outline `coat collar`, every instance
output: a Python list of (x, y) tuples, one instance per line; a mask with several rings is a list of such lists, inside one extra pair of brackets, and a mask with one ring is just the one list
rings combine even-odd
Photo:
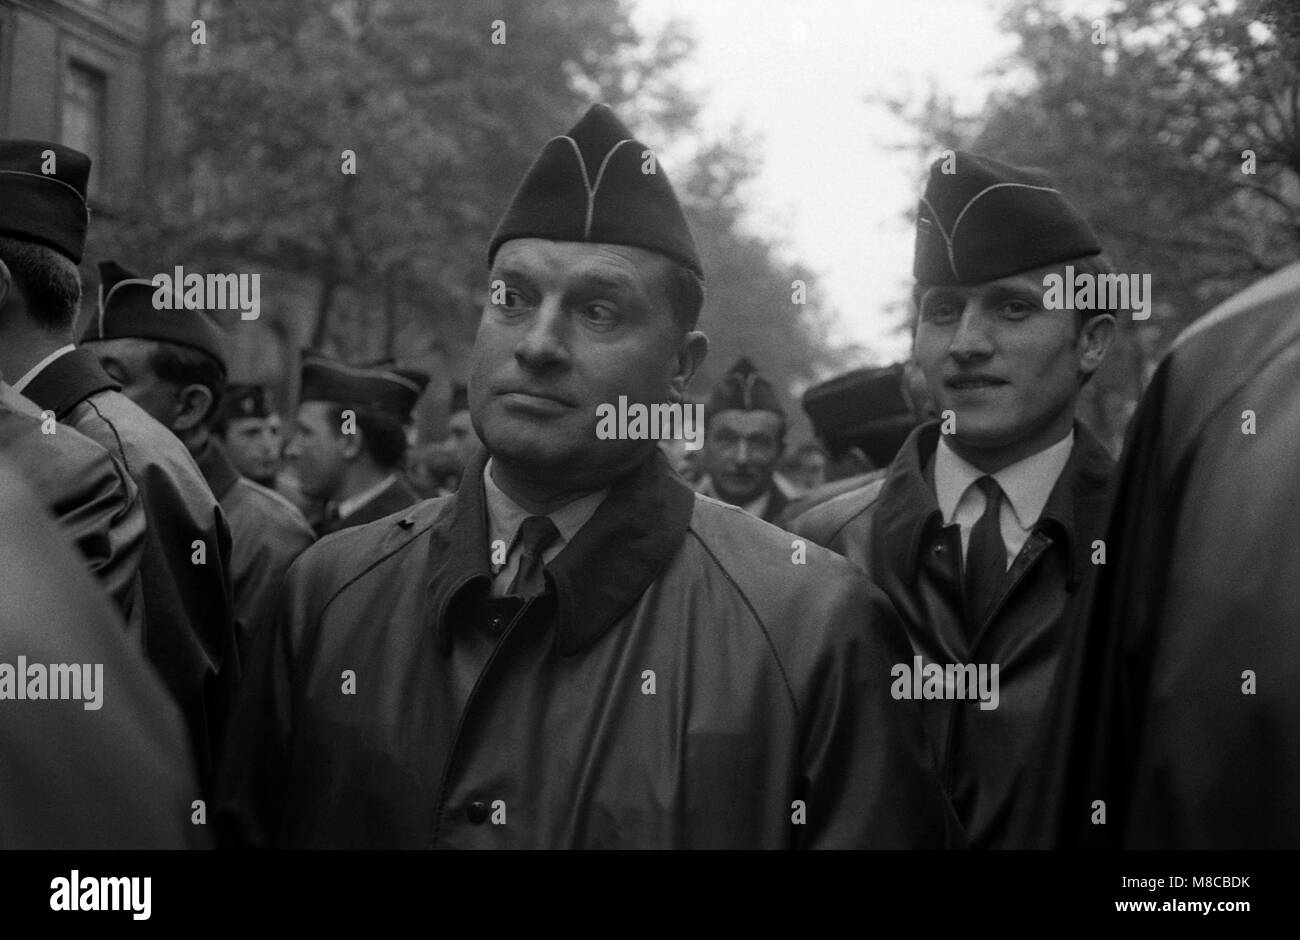
[[(883, 549), (879, 556), (903, 584), (915, 584), (924, 537), (943, 525), (932, 479), (926, 469), (938, 443), (940, 422), (934, 421), (919, 426), (910, 434), (890, 467), (877, 501), (877, 536)], [(1034, 531), (1050, 529), (1062, 538), (1069, 561), (1070, 580), (1066, 587), (1072, 591), (1078, 586), (1090, 564), (1090, 542), (1080, 530), (1080, 524), (1095, 532), (1103, 531), (1106, 493), (1115, 462), (1085, 425), (1074, 422), (1075, 442), (1068, 460), (1050, 494)]]
[(214, 436), (210, 435), (202, 448), (193, 455), (200, 470), (218, 502), (223, 501), (239, 480), (240, 476), (225, 450)]
[[(659, 576), (684, 542), (694, 506), (695, 494), (674, 475), (657, 447), (646, 461), (612, 484), (608, 495), (588, 521), (545, 570), (554, 603), (557, 647), (562, 655), (574, 655), (599, 640)], [(440, 650), (450, 653), (454, 628), (448, 617), (453, 603), (468, 598), (487, 599), (491, 583), (486, 510), (481, 476), (488, 456), (482, 449), (466, 469), (452, 503), (448, 524), (431, 529), (435, 559), (429, 590), (432, 625)]]
[(39, 372), (24, 389), (23, 394), (44, 409), (53, 411), (57, 420), (63, 421), (76, 406), (95, 393), (105, 390), (121, 391), (121, 385), (107, 375), (92, 352), (80, 347), (56, 359)]

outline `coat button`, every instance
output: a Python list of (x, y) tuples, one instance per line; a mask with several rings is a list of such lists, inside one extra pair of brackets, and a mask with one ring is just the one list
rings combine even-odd
[(489, 813), (488, 804), (483, 801), (474, 801), (466, 808), (466, 814), (469, 822), (475, 825), (481, 824), (487, 820)]
[(493, 615), (490, 619), (489, 624), (492, 631), (496, 633), (500, 633), (504, 626), (504, 617), (500, 615)]

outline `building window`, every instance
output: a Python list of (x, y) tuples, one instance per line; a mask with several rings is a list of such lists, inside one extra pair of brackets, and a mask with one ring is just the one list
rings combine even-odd
[(62, 98), (62, 143), (91, 156), (92, 168), (89, 183), (91, 193), (97, 193), (105, 150), (105, 112), (107, 93), (107, 79), (104, 73), (71, 59), (66, 64), (63, 77)]

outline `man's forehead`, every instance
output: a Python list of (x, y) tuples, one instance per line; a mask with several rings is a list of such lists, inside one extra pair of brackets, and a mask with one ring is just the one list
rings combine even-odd
[(1025, 291), (1042, 294), (1046, 289), (1044, 279), (1049, 273), (1063, 274), (1065, 264), (1052, 264), (1021, 273), (990, 281), (966, 285), (937, 285), (926, 288), (922, 294), (922, 298), (930, 296), (978, 296), (984, 294), (1003, 291)]
[(493, 274), (515, 271), (534, 277), (562, 281), (601, 281), (634, 286), (662, 270), (664, 262), (660, 255), (632, 246), (597, 243), (553, 241), (544, 239), (527, 238), (512, 240), (503, 244), (496, 255), (492, 270)]

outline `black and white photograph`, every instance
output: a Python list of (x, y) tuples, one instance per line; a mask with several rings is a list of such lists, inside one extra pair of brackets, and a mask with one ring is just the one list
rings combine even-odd
[[(1298, 0), (0, 0), (0, 850), (0, 904), (53, 925), (194, 927), (196, 909), (245, 925), (305, 914), (335, 928), (392, 885), (390, 916), (419, 917), (461, 877), (500, 884), (492, 912), (509, 914), (515, 887), (616, 885), (648, 913), (678, 877), (757, 901), (841, 882), (878, 912), (928, 912), (936, 898), (1105, 923), (1211, 923), (1228, 932), (1282, 907), (1300, 837), (1300, 11)], [(767, 850), (840, 849), (775, 864)], [(492, 849), (486, 856), (410, 853), (419, 849)]]

